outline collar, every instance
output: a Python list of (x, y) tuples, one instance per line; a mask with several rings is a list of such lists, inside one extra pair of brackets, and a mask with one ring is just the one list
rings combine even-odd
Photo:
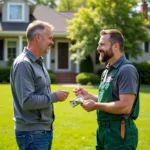
[(112, 65), (113, 68), (118, 68), (122, 62), (126, 60), (126, 57), (124, 55), (122, 56), (113, 64)]
[(42, 56), (38, 59), (30, 50), (25, 47), (23, 51), (23, 52), (27, 54), (28, 58), (33, 62), (36, 62), (38, 60), (42, 61), (42, 63), (44, 58)]

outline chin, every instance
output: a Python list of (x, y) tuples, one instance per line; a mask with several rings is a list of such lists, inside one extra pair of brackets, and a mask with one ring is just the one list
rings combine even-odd
[(50, 52), (50, 49), (46, 49), (45, 52), (46, 54)]

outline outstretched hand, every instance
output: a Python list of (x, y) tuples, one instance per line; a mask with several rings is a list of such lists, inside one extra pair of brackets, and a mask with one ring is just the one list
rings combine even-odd
[(80, 105), (87, 111), (89, 112), (97, 109), (95, 107), (96, 105), (95, 104), (97, 103), (93, 100), (90, 99), (85, 101)]
[(58, 101), (62, 102), (62, 101), (66, 100), (69, 94), (69, 92), (64, 90), (58, 90), (60, 91), (56, 91), (56, 94), (58, 98)]
[(89, 94), (84, 88), (80, 87), (77, 87), (73, 89), (73, 93), (74, 92), (76, 96), (81, 95), (85, 98), (83, 99), (89, 99)]

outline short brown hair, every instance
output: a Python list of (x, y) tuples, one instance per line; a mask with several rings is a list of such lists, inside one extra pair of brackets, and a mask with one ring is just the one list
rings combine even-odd
[(39, 33), (45, 29), (45, 27), (48, 27), (51, 31), (53, 28), (54, 27), (50, 24), (46, 22), (38, 20), (35, 21), (32, 22), (32, 24), (31, 22), (27, 28), (26, 32), (26, 36), (28, 41), (32, 41), (36, 33)]
[(100, 33), (100, 37), (101, 35), (110, 34), (110, 38), (111, 44), (113, 44), (117, 42), (117, 44), (118, 42), (120, 46), (120, 50), (123, 51), (124, 47), (124, 38), (122, 34), (119, 30), (115, 29), (110, 29), (106, 30), (102, 30)]

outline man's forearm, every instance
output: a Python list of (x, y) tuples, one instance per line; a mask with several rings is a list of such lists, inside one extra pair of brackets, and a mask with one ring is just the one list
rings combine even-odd
[(119, 101), (115, 102), (105, 103), (97, 103), (99, 102), (95, 103), (95, 109), (98, 110), (113, 114), (128, 114), (126, 110), (126, 106), (125, 105), (121, 105), (123, 104)]
[(98, 101), (98, 97), (99, 96), (95, 95), (88, 93), (88, 95), (89, 99), (94, 100), (96, 103)]
[(48, 95), (43, 95), (45, 94), (41, 95), (33, 95), (29, 97), (25, 100), (22, 100), (22, 107), (27, 110), (30, 110), (43, 109), (50, 106), (49, 105), (49, 104), (57, 101), (58, 98), (57, 97), (55, 93), (51, 93)]

